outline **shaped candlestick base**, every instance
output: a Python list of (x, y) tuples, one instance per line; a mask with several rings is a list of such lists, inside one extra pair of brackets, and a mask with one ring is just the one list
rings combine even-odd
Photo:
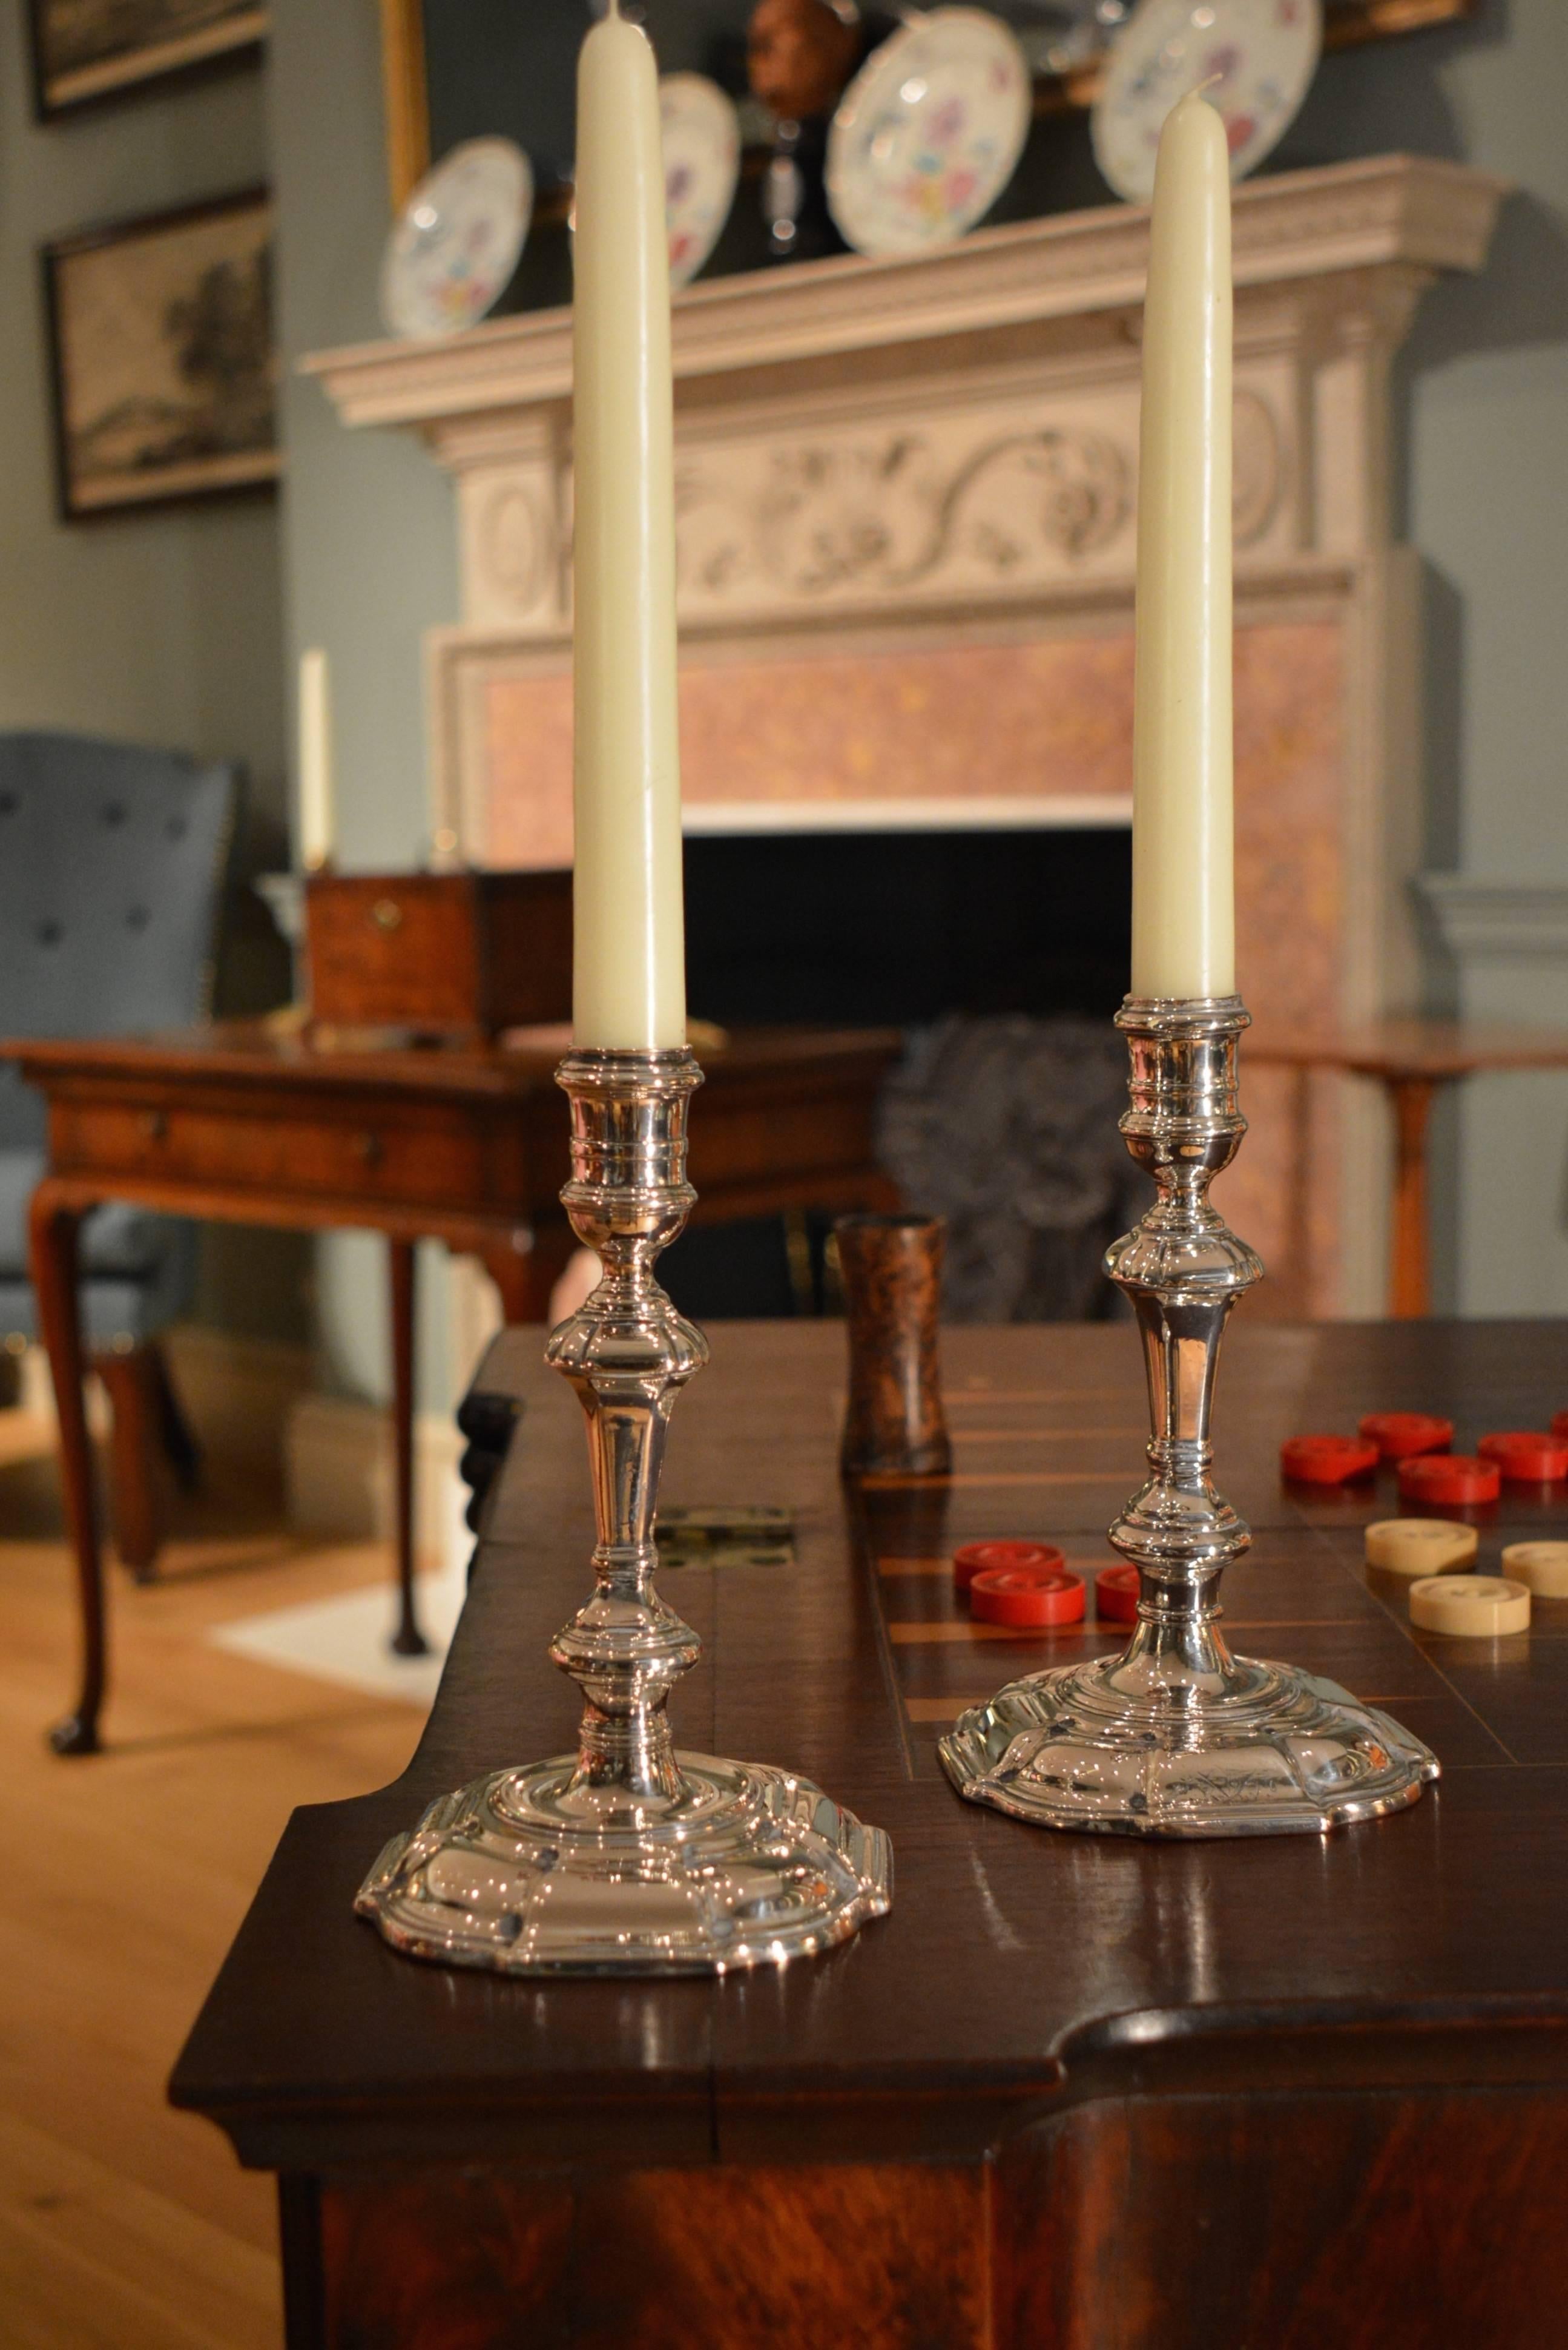
[(551, 1645), (551, 1659), (579, 1683), (586, 1701), (576, 1752), (493, 1773), (432, 1804), (414, 1830), (391, 1840), (359, 1891), (356, 1906), (397, 1950), (425, 1960), (508, 1973), (703, 1973), (786, 1961), (844, 1939), (890, 1906), (890, 1846), (808, 1781), (774, 1768), (676, 1752), (666, 1711), (672, 1688), (697, 1659), (700, 1640), (655, 1591), (654, 1520), (668, 1419), (677, 1394), (708, 1359), (702, 1335), (680, 1317), (653, 1276), (652, 1261), (681, 1231), (695, 1196), (685, 1178), (687, 1108), (701, 1075), (689, 1050), (655, 1053), (574, 1050), (557, 1076), (571, 1098), (573, 1178), (562, 1195), (576, 1232), (604, 1262), (599, 1287), (550, 1337), (545, 1358), (572, 1382), (587, 1418), (597, 1534), (595, 1594)]
[(1131, 1154), (1156, 1180), (1160, 1196), (1136, 1230), (1108, 1251), (1105, 1269), (1131, 1297), (1143, 1336), (1153, 1433), (1147, 1449), (1152, 1474), (1109, 1530), (1109, 1540), (1141, 1572), (1137, 1629), (1122, 1655), (1027, 1677), (964, 1715), (939, 1749), (950, 1778), (964, 1796), (1045, 1826), (1158, 1838), (1316, 1832), (1384, 1814), (1416, 1801), (1439, 1766), (1424, 1743), (1334, 1683), (1286, 1665), (1232, 1657), (1219, 1628), (1218, 1584), (1223, 1567), (1250, 1545), (1250, 1530), (1211, 1484), (1210, 1417), (1220, 1340), (1233, 1303), (1262, 1275), (1261, 1263), (1207, 1202), (1209, 1183), (1233, 1159), (1246, 1127), (1237, 1106), (1236, 1045), (1249, 1017), (1238, 999), (1128, 999), (1116, 1017), (1129, 1041), (1131, 1107), (1119, 1123)]

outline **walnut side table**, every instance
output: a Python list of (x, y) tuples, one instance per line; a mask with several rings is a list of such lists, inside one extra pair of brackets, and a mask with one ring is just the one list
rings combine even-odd
[(1378, 1080), (1386, 1090), (1394, 1121), (1396, 1149), (1388, 1311), (1394, 1319), (1424, 1318), (1431, 1310), (1428, 1147), (1430, 1113), (1437, 1088), (1474, 1074), (1568, 1067), (1568, 1035), (1542, 1029), (1448, 1023), (1411, 1018), (1393, 1018), (1342, 1032), (1290, 1032), (1262, 1029), (1242, 1045), (1246, 1066), (1333, 1071)]
[[(413, 1609), (412, 1492), (414, 1242), (430, 1237), (480, 1258), (497, 1282), (507, 1322), (542, 1321), (552, 1284), (576, 1244), (557, 1199), (566, 1160), (566, 1106), (553, 1079), (563, 1040), (549, 1031), (504, 1047), (417, 1048), (403, 1043), (308, 1040), (264, 1023), (244, 1021), (158, 1036), (10, 1040), (0, 1049), (47, 1098), (49, 1166), (32, 1200), (31, 1268), (57, 1400), (67, 1518), (78, 1578), (83, 1639), (82, 1681), (75, 1710), (50, 1735), (62, 1754), (94, 1752), (107, 1677), (103, 1581), (91, 1455), (82, 1399), (84, 1362), (76, 1293), (77, 1236), (83, 1215), (107, 1198), (192, 1217), (307, 1230), (366, 1227), (387, 1236), (390, 1268), (400, 1649), (422, 1647)], [(835, 1210), (892, 1204), (892, 1187), (873, 1162), (872, 1128), (877, 1085), (902, 1042), (897, 1031), (795, 1029), (738, 1033), (706, 1056), (703, 1114), (691, 1161), (706, 1222), (763, 1216), (805, 1204)]]

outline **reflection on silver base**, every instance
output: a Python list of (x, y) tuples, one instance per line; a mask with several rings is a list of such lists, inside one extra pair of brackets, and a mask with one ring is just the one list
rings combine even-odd
[(433, 1803), (413, 1832), (392, 1839), (360, 1890), (356, 1905), (396, 1948), (419, 1957), (506, 1973), (718, 1972), (806, 1956), (844, 1939), (890, 1907), (891, 1854), (885, 1834), (864, 1825), (809, 1782), (776, 1770), (681, 1752), (675, 1756), (683, 1791), (674, 1801), (606, 1804), (594, 1789), (575, 1788), (576, 1755), (494, 1774)]
[(1127, 1696), (1118, 1688), (1127, 1660), (1116, 1657), (1034, 1675), (1006, 1687), (988, 1704), (965, 1713), (940, 1748), (947, 1773), (963, 1794), (1030, 1822), (1064, 1829), (1168, 1838), (1322, 1831), (1382, 1815), (1414, 1802), (1439, 1768), (1428, 1749), (1394, 1721), (1333, 1683), (1282, 1664), (1233, 1659), (1227, 1690), (1194, 1712)]
[(1221, 1337), (1235, 1302), (1262, 1276), (1262, 1263), (1208, 1201), (1209, 1185), (1232, 1160), (1245, 1129), (1237, 1096), (1237, 1043), (1249, 1017), (1238, 998), (1128, 998), (1116, 1017), (1130, 1046), (1129, 1108), (1119, 1123), (1130, 1153), (1154, 1180), (1159, 1195), (1136, 1229), (1108, 1250), (1104, 1268), (1129, 1297), (1140, 1327), (1150, 1409), (1149, 1476), (1107, 1531), (1110, 1544), (1140, 1571), (1137, 1629), (1123, 1654), (1019, 1680), (964, 1716), (939, 1749), (950, 1778), (964, 1796), (1049, 1827), (1163, 1838), (1316, 1832), (1379, 1816), (1414, 1802), (1439, 1768), (1430, 1751), (1391, 1721), (1335, 1686), (1289, 1666), (1233, 1658), (1219, 1629), (1218, 1587), (1224, 1567), (1250, 1546), (1250, 1530), (1211, 1482), (1210, 1412)]

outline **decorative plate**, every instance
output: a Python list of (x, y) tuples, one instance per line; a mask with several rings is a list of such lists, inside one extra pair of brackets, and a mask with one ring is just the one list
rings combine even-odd
[(738, 180), (741, 149), (739, 120), (733, 102), (716, 83), (696, 73), (680, 72), (661, 77), (659, 88), (671, 286), (686, 286), (709, 258), (729, 217)]
[(1132, 202), (1147, 202), (1152, 195), (1158, 143), (1166, 116), (1181, 98), (1207, 78), (1218, 78), (1211, 99), (1226, 125), (1232, 180), (1243, 178), (1273, 149), (1299, 111), (1318, 63), (1323, 36), (1322, 0), (1145, 0), (1114, 45), (1092, 117), (1093, 149), (1101, 172), (1118, 194)]
[(980, 220), (1013, 176), (1028, 131), (1032, 110), (1032, 82), (1021, 45), (1009, 27), (980, 9), (950, 5), (911, 19), (872, 53), (846, 93), (833, 119), (827, 150), (826, 189), (830, 211), (847, 243), (867, 255), (922, 251), (958, 239)]
[(461, 331), (483, 317), (509, 284), (526, 241), (534, 203), (534, 176), (527, 156), (513, 141), (489, 136), (458, 145), (416, 185), (390, 234), (383, 261), (380, 293), (383, 319), (395, 335), (424, 338)]

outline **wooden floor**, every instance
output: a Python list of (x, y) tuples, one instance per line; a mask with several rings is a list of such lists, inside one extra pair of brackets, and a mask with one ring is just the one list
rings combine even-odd
[(384, 1576), (389, 1561), (372, 1546), (307, 1548), (283, 1530), (275, 1506), (214, 1471), (208, 1493), (186, 1507), (159, 1587), (139, 1591), (114, 1570), (114, 1695), (106, 1719), (110, 1748), (101, 1757), (62, 1762), (46, 1750), (43, 1733), (69, 1694), (75, 1638), (52, 1461), (39, 1455), (40, 1428), (17, 1412), (0, 1412), (0, 2340), (7, 2350), (276, 2350), (283, 2337), (272, 2181), (241, 2172), (227, 2144), (207, 2125), (167, 2109), (164, 2078), (293, 1806), (373, 1788), (403, 1767), (421, 1725), (415, 1710), (296, 1676), (208, 1648), (202, 1635), (214, 1622), (339, 1592)]

